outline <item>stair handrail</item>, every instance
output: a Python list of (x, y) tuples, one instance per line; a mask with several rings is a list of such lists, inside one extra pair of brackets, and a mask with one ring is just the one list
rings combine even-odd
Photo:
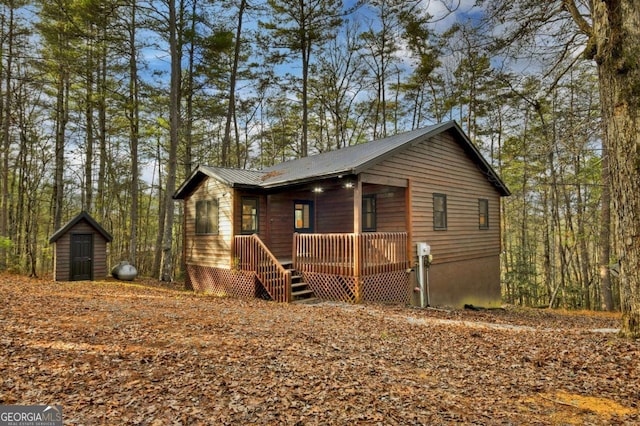
[(242, 270), (255, 272), (256, 276), (272, 299), (277, 302), (288, 303), (291, 301), (291, 286), (292, 280), (291, 275), (291, 271), (285, 269), (256, 233), (249, 236), (236, 236), (235, 253), (237, 267)]

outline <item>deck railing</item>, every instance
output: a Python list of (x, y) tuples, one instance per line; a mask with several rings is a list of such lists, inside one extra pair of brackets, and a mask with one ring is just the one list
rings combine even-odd
[(409, 265), (407, 249), (407, 232), (374, 232), (374, 233), (352, 234), (294, 234), (293, 251), (293, 260), (294, 268), (298, 271), (330, 274), (357, 277), (407, 269)]
[(274, 301), (287, 303), (291, 301), (291, 272), (285, 269), (281, 265), (258, 236), (254, 234), (250, 236), (235, 236), (234, 253), (234, 260), (236, 268), (242, 270), (255, 272), (257, 277), (271, 297)]

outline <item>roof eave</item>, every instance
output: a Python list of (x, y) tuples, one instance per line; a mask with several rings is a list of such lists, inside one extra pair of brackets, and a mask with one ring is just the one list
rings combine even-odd
[(468, 137), (457, 123), (458, 122), (453, 121), (451, 126), (463, 140), (466, 146), (465, 149), (470, 150), (478, 165), (483, 168), (482, 172), (486, 174), (489, 181), (498, 191), (501, 197), (510, 196), (511, 192), (491, 165), (486, 160), (482, 154), (472, 141)]
[(404, 149), (409, 145), (412, 145), (428, 139), (436, 135), (446, 131), (453, 130), (463, 141), (464, 145), (463, 149), (468, 152), (470, 151), (476, 163), (481, 166), (489, 181), (498, 191), (501, 197), (510, 196), (511, 192), (506, 185), (477, 148), (464, 132), (455, 120), (452, 120), (433, 127), (427, 132), (389, 151), (384, 154), (358, 166), (353, 169), (353, 174), (359, 174), (366, 171), (372, 167), (391, 157)]
[(235, 189), (254, 190), (258, 190), (262, 188), (260, 185), (255, 185), (243, 183), (227, 183), (228, 186)]
[(212, 178), (231, 188), (246, 189), (257, 189), (261, 186), (243, 182), (239, 182), (231, 181), (223, 177), (210, 168), (202, 165), (198, 165), (191, 174), (175, 192), (172, 198), (175, 200), (181, 200), (187, 198), (206, 177)]
[(338, 178), (342, 176), (348, 175), (352, 175), (356, 174), (355, 169), (352, 168), (339, 171), (335, 171), (326, 174), (309, 176), (304, 178), (293, 180), (287, 180), (275, 181), (261, 184), (259, 188), (268, 189), (273, 189), (291, 186), (302, 185), (308, 183), (334, 178)]
[(174, 193), (172, 197), (174, 200), (178, 200), (186, 198), (192, 191), (205, 177), (210, 175), (205, 172), (201, 165), (198, 165), (191, 173), (190, 175)]
[(219, 181), (228, 186), (232, 186), (232, 183), (228, 182), (210, 171), (208, 168), (198, 165), (191, 174), (175, 192), (172, 198), (176, 200), (180, 199), (184, 199), (193, 192), (193, 191), (206, 177), (210, 177), (215, 179)]
[(112, 235), (107, 231), (89, 215), (86, 211), (83, 211), (70, 220), (53, 234), (49, 239), (49, 244), (56, 242), (61, 236), (65, 234), (74, 226), (82, 220), (86, 220), (89, 224), (103, 236), (107, 242), (111, 242), (113, 239)]

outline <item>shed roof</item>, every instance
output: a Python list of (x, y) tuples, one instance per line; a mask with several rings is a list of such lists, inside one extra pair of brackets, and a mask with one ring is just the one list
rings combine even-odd
[(59, 238), (65, 234), (81, 221), (84, 220), (99, 233), (104, 237), (107, 242), (111, 242), (113, 238), (110, 233), (109, 233), (96, 222), (86, 211), (83, 211), (77, 215), (66, 223), (52, 235), (49, 239), (49, 243), (55, 243)]
[(205, 176), (213, 177), (233, 187), (276, 188), (343, 175), (356, 174), (363, 172), (400, 151), (429, 138), (449, 130), (458, 142), (503, 197), (511, 194), (508, 188), (455, 121), (451, 121), (435, 125), (403, 133), (382, 139), (337, 150), (288, 161), (278, 164), (260, 171), (251, 171), (203, 166), (199, 166), (175, 193), (174, 198), (182, 199), (192, 191)]

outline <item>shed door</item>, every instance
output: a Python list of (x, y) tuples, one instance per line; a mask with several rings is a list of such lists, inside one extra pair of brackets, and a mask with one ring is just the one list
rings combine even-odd
[(84, 280), (92, 280), (93, 270), (92, 264), (93, 248), (93, 234), (71, 234), (71, 281)]

